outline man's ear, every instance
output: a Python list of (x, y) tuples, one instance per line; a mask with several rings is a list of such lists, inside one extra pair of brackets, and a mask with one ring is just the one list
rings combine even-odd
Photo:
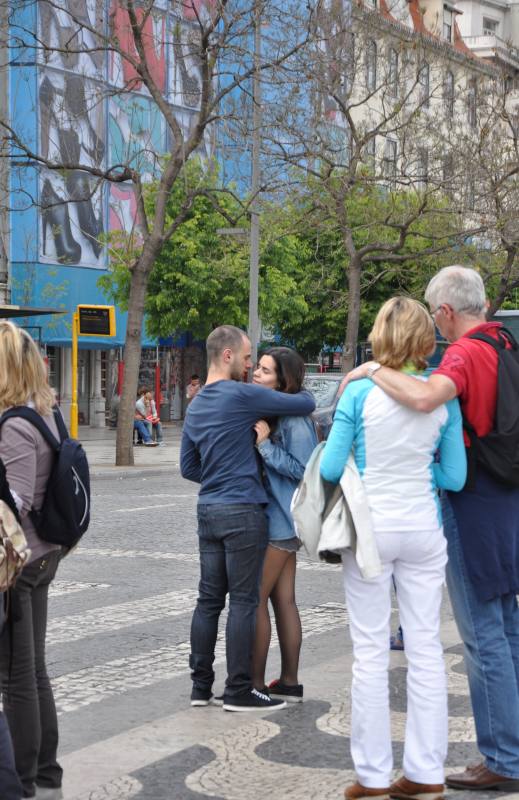
[(225, 364), (229, 363), (232, 359), (232, 351), (229, 347), (223, 350), (222, 357)]

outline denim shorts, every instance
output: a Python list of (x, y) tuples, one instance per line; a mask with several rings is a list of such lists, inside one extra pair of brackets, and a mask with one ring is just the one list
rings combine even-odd
[(300, 549), (301, 545), (300, 539), (296, 536), (290, 538), (273, 540), (269, 540), (269, 545), (276, 549), (285, 551), (290, 552), (296, 552)]

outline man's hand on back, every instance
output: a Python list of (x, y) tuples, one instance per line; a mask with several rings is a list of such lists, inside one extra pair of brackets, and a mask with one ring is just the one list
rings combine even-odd
[(368, 377), (368, 368), (375, 362), (369, 361), (360, 365), (349, 372), (343, 379), (339, 388), (338, 397), (340, 397), (344, 391), (347, 385), (352, 381), (362, 379)]

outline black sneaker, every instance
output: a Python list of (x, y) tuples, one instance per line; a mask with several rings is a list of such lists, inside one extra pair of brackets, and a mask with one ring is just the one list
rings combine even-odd
[(223, 701), (222, 697), (218, 698), (213, 696), (212, 692), (209, 690), (203, 690), (193, 687), (191, 694), (191, 707), (203, 707), (211, 705), (222, 705)]
[(272, 697), (284, 700), (289, 703), (299, 703), (303, 701), (303, 685), (299, 684), (295, 685), (287, 685), (278, 679), (271, 682), (268, 688), (269, 693)]
[(282, 700), (272, 699), (269, 695), (252, 688), (250, 692), (227, 699), (224, 698), (223, 707), (225, 711), (241, 712), (254, 711), (258, 711), (279, 710), (286, 707), (286, 703)]

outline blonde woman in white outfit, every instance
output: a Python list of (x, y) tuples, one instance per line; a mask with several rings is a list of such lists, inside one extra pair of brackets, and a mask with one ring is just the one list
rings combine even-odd
[[(440, 638), (440, 609), (447, 557), (437, 490), (441, 488), (459, 491), (466, 481), (466, 462), (460, 408), (455, 400), (426, 415), (397, 404), (368, 378), (348, 384), (340, 400), (321, 464), (321, 475), (328, 481), (339, 482), (351, 448), (366, 491), (383, 570), (379, 578), (363, 580), (352, 553), (346, 553), (342, 563), (354, 656), (352, 688), (351, 753), (359, 781), (345, 790), (346, 800), (375, 797), (404, 799), (439, 800), (443, 797), (444, 765), (448, 744), (446, 675)], [(434, 324), (424, 305), (408, 298), (396, 297), (383, 304), (370, 335), (376, 370), (379, 364), (412, 373), (418, 381), (435, 346)], [(407, 682), (408, 709), (403, 764), (404, 776), (391, 784), (393, 766), (390, 721), (388, 679), (392, 577), (395, 581), (408, 665)]]

